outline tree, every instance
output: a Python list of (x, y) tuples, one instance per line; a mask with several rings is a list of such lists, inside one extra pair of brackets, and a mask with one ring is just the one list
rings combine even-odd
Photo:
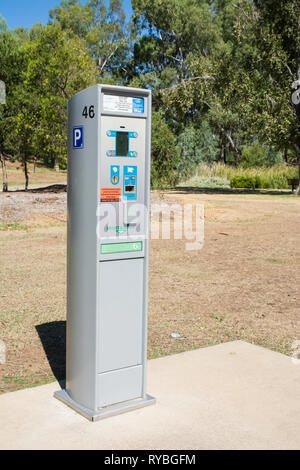
[(103, 0), (90, 0), (88, 6), (93, 10), (93, 23), (91, 28), (87, 35), (87, 41), (98, 68), (99, 74), (102, 77), (106, 72), (109, 77), (121, 80), (125, 78), (127, 74), (126, 65), (128, 61), (129, 31), (126, 24), (126, 16), (122, 6), (121, 0), (110, 0), (108, 8), (105, 7)]
[(49, 26), (34, 25), (29, 33), (23, 27), (11, 33), (0, 18), (0, 69), (8, 91), (7, 105), (0, 108), (3, 118), (0, 122), (0, 150), (21, 157), (28, 182), (27, 160), (33, 155), (40, 159), (65, 164), (66, 146), (66, 105), (68, 98), (81, 89), (98, 81), (149, 88), (153, 91), (153, 125), (156, 129), (154, 134), (152, 184), (165, 184), (194, 171), (199, 161), (213, 161), (219, 159), (224, 162), (251, 164), (255, 161), (271, 164), (278, 159), (278, 152), (283, 152), (289, 162), (293, 151), (300, 168), (300, 134), (299, 126), (300, 106), (291, 101), (291, 92), (300, 87), (300, 2), (294, 0), (131, 0), (134, 11), (131, 33), (120, 0), (89, 0), (83, 4), (80, 0), (62, 0), (59, 6), (50, 11)]
[(241, 163), (242, 167), (246, 168), (262, 166), (266, 167), (271, 166), (282, 163), (282, 154), (274, 149), (274, 148), (263, 145), (257, 142), (253, 145), (244, 147), (242, 153), (241, 159)]
[(207, 122), (203, 121), (199, 128), (187, 127), (178, 137), (178, 146), (180, 157), (178, 165), (178, 170), (181, 180), (194, 174), (196, 169), (200, 162), (206, 162), (211, 163), (217, 159), (218, 149), (218, 144), (216, 136), (212, 132), (211, 128)]
[(101, 79), (110, 80), (112, 83), (125, 78), (127, 73), (126, 66), (128, 62), (129, 29), (126, 23), (126, 15), (122, 8), (122, 4), (121, 0), (109, 0), (108, 8), (103, 0), (90, 0), (83, 6), (79, 0), (63, 0), (59, 6), (49, 12), (50, 18), (53, 23), (60, 23), (62, 30), (67, 31), (70, 36), (76, 36), (84, 39), (87, 43), (90, 53), (94, 59), (98, 70), (98, 74)]
[(297, 151), (299, 164), (299, 125), (294, 108), (291, 104), (291, 84), (296, 78), (299, 69), (297, 59), (300, 55), (299, 48), (299, 29), (300, 3), (292, 0), (276, 2), (276, 9), (273, 1), (258, 1), (254, 3), (249, 0), (226, 0), (210, 2), (215, 16), (215, 22), (221, 29), (223, 41), (211, 53), (205, 62), (201, 56), (194, 54), (190, 62), (191, 79), (167, 90), (165, 94), (165, 102), (176, 109), (178, 119), (183, 119), (189, 109), (199, 110), (200, 116), (205, 116), (215, 133), (219, 133), (222, 146), (225, 141), (236, 157), (236, 163), (240, 162), (242, 149), (245, 144), (250, 145), (258, 139), (269, 146), (279, 150), (293, 147)]
[[(218, 26), (213, 21), (213, 15), (209, 4), (204, 0), (170, 0), (163, 2), (159, 0), (133, 0), (132, 5), (134, 12), (133, 20), (136, 38), (134, 48), (133, 77), (141, 76), (141, 81), (146, 73), (154, 85), (154, 92), (153, 101), (155, 109), (159, 109), (163, 104), (166, 110), (171, 103), (164, 101), (162, 97), (163, 90), (179, 86), (183, 88), (187, 86), (189, 82), (195, 80), (191, 67), (196, 57), (204, 63), (208, 62), (212, 53), (219, 46), (221, 39)], [(185, 125), (194, 120), (195, 116), (199, 110), (185, 106), (185, 111), (181, 117), (179, 127), (181, 132)], [(170, 121), (174, 118), (173, 112), (170, 108), (167, 114)]]
[(62, 0), (60, 5), (49, 11), (50, 23), (58, 22), (63, 30), (66, 31), (71, 32), (75, 35), (83, 39), (86, 39), (87, 32), (91, 26), (93, 19), (93, 13), (87, 4), (83, 5), (79, 0)]
[(176, 139), (172, 132), (164, 120), (164, 115), (160, 112), (152, 112), (152, 140), (151, 155), (152, 159), (151, 172), (151, 184), (152, 188), (173, 186), (178, 180), (178, 174), (177, 170), (179, 159), (178, 150), (176, 146)]
[(0, 13), (0, 34), (4, 33), (3, 32), (8, 30), (7, 24), (5, 20)]
[(0, 105), (0, 156), (2, 168), (3, 182), (3, 190), (4, 192), (8, 191), (8, 184), (6, 166), (6, 158), (12, 147), (12, 140), (13, 136), (12, 131), (12, 120), (17, 107), (15, 89), (21, 81), (22, 74), (25, 64), (25, 60), (24, 51), (18, 37), (13, 33), (7, 30), (3, 21), (0, 21), (0, 79), (5, 83), (6, 93), (6, 97), (5, 104)]
[(76, 93), (82, 89), (95, 84), (97, 72), (84, 41), (76, 36), (68, 38), (67, 33), (61, 29), (59, 23), (45, 27), (41, 27), (34, 37), (29, 40), (26, 45), (26, 52), (28, 59), (28, 66), (24, 77), (26, 86), (26, 93), (31, 96), (31, 125), (34, 130), (33, 145), (35, 155), (42, 156), (46, 154), (52, 159), (62, 162), (66, 162), (66, 113), (67, 101)]
[(66, 113), (67, 101), (80, 90), (96, 83), (97, 72), (83, 40), (77, 37), (69, 38), (66, 32), (62, 31), (59, 24), (44, 26), (40, 25), (32, 28), (28, 39), (23, 46), (26, 59), (26, 66), (22, 73), (22, 82), (16, 86), (13, 92), (14, 112), (9, 123), (9, 127), (14, 130), (11, 134), (11, 147), (14, 153), (19, 155), (24, 168), (25, 176), (25, 190), (28, 186), (28, 161), (32, 155), (39, 159), (46, 159), (55, 162), (66, 163)]
[[(248, 23), (254, 30), (256, 42), (260, 50), (265, 67), (264, 77), (269, 76), (267, 84), (271, 86), (271, 90), (265, 90), (271, 102), (271, 108), (269, 126), (264, 125), (261, 131), (266, 130), (269, 140), (285, 147), (292, 146), (295, 150), (299, 167), (299, 182), (300, 180), (300, 124), (299, 107), (291, 102), (292, 85), (300, 79), (300, 2), (295, 0), (279, 0), (275, 2), (268, 0), (255, 0), (257, 14), (255, 18), (249, 18)], [(276, 114), (281, 106), (284, 110), (283, 120), (279, 120)], [(296, 194), (300, 195), (300, 184)]]

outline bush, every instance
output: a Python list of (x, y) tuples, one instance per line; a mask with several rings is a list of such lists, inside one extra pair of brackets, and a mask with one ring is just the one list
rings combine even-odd
[(230, 184), (231, 188), (237, 188), (254, 189), (259, 187), (259, 181), (258, 177), (250, 176), (235, 176), (230, 180)]
[(212, 165), (204, 164), (199, 164), (197, 173), (200, 178), (212, 178), (217, 177), (229, 180), (231, 183), (231, 187), (259, 188), (266, 189), (291, 189), (288, 185), (288, 178), (298, 178), (298, 168), (295, 166), (289, 166), (285, 164), (281, 165), (275, 165), (271, 167), (263, 167), (247, 168), (235, 167), (218, 163)]

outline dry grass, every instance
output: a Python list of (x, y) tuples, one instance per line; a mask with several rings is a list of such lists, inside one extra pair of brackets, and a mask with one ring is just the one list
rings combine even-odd
[[(63, 170), (56, 172), (55, 170), (41, 166), (37, 166), (35, 171), (32, 163), (28, 164), (29, 176), (29, 188), (35, 185), (44, 185), (58, 183), (65, 183), (67, 179), (67, 172)], [(7, 170), (8, 184), (9, 188), (16, 187), (24, 187), (25, 183), (25, 179), (24, 172), (22, 166), (19, 162), (7, 162)], [(3, 179), (1, 170), (0, 175), (0, 185), (2, 190), (2, 185)]]
[[(150, 254), (149, 305), (149, 357), (155, 357), (241, 338), (290, 355), (292, 342), (300, 337), (299, 305), (300, 261), (299, 227), (300, 217), (300, 198), (286, 196), (201, 194), (169, 192), (161, 196), (165, 201), (184, 203), (205, 203), (205, 244), (202, 250), (195, 252), (185, 251), (185, 241), (171, 240), (152, 240)], [(65, 222), (65, 195), (11, 193), (7, 196), (0, 193), (0, 249), (1, 253), (0, 278), (0, 337), (7, 344), (7, 363), (0, 366), (0, 393), (54, 380), (53, 371), (60, 378), (64, 376), (65, 320), (66, 233)], [(171, 332), (182, 334), (183, 339), (170, 339)], [(155, 193), (152, 198), (157, 202), (159, 194)], [(51, 358), (52, 371), (47, 358)]]
[[(265, 189), (283, 189), (290, 190), (291, 188), (288, 184), (288, 179), (298, 179), (298, 166), (289, 166), (284, 164), (280, 165), (275, 165), (271, 167), (261, 167), (243, 168), (242, 166), (236, 167), (219, 163), (215, 163), (211, 165), (203, 163), (197, 167), (197, 175), (193, 176), (186, 181), (181, 182), (179, 186), (189, 188), (228, 188), (231, 186), (239, 189), (241, 182), (237, 185), (232, 185), (232, 181), (240, 178), (247, 179), (249, 184), (249, 178), (256, 188)], [(245, 184), (245, 180), (242, 183)]]
[[(236, 339), (243, 339), (288, 354), (293, 340), (300, 338), (300, 325), (299, 314), (300, 248), (298, 238), (300, 200), (294, 197), (276, 196), (180, 194), (172, 193), (167, 197), (177, 202), (197, 203), (205, 202), (205, 246), (200, 252), (188, 252), (184, 250), (184, 241), (152, 241), (150, 280), (150, 353), (152, 357), (210, 345)], [(184, 335), (184, 340), (173, 340), (169, 338), (170, 331)]]

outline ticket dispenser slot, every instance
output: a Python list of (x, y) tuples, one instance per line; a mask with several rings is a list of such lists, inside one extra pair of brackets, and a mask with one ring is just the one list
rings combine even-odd
[[(94, 420), (154, 403), (155, 399), (146, 393), (147, 330), (148, 248), (148, 230), (151, 130), (151, 91), (105, 85), (96, 85), (76, 94), (68, 103), (68, 222), (67, 299), (67, 343), (66, 388), (55, 393), (56, 397), (89, 419)], [(94, 119), (86, 119), (82, 111), (88, 105), (94, 105), (95, 115)]]
[(137, 198), (137, 165), (124, 165), (123, 170), (123, 198), (126, 200), (136, 200)]

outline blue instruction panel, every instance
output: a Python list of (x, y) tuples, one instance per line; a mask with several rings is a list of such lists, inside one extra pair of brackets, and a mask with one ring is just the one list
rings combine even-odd
[(133, 165), (128, 166), (126, 164), (123, 168), (123, 199), (128, 200), (136, 200), (137, 198), (137, 166)]

